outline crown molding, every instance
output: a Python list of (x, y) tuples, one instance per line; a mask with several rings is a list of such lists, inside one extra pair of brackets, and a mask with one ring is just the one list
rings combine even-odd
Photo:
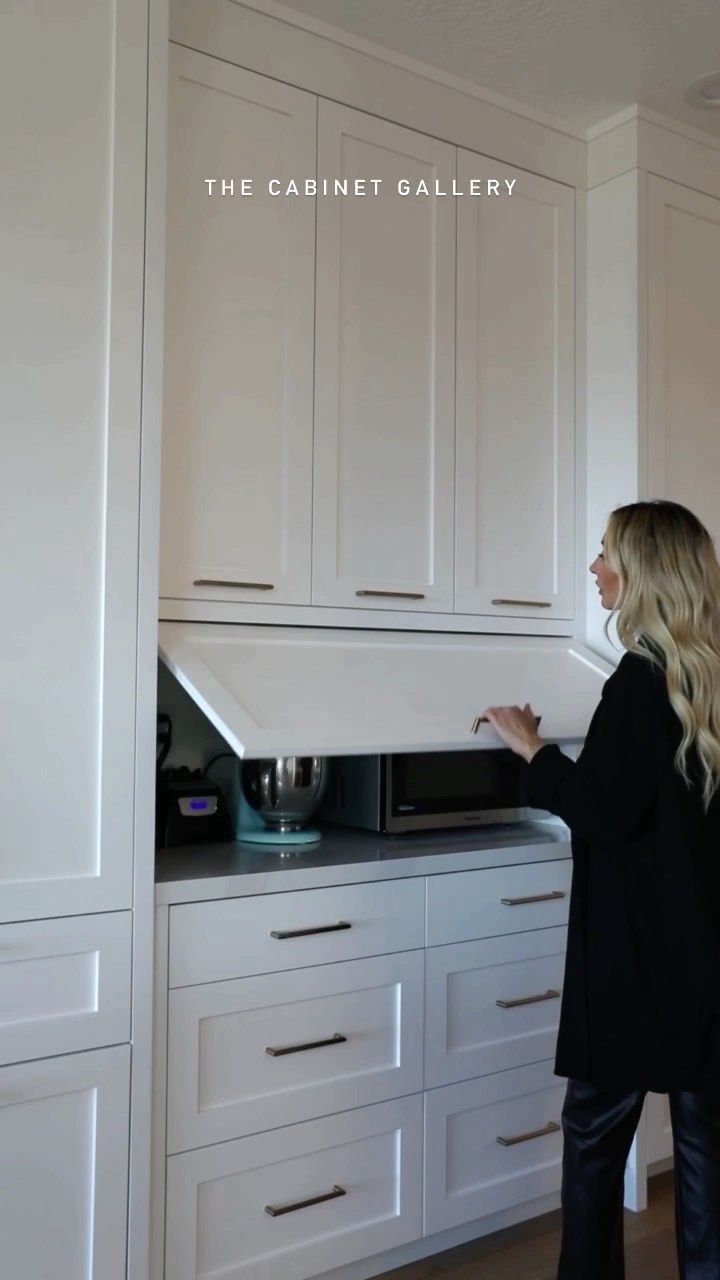
[(585, 132), (568, 124), (565, 120), (522, 103), (509, 96), (481, 87), (477, 83), (455, 75), (431, 64), (400, 53), (324, 21), (316, 19), (276, 0), (230, 0), (230, 2), (316, 35), (335, 44), (351, 49), (445, 86), (577, 140), (585, 142)]

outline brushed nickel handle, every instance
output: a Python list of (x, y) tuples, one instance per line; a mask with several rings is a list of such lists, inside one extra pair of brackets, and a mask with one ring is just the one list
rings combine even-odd
[(334, 1033), (332, 1036), (312, 1042), (299, 1043), (294, 1045), (279, 1047), (266, 1047), (265, 1053), (271, 1056), (281, 1056), (346, 1042), (348, 1037), (339, 1033)]
[[(481, 724), (485, 723), (489, 723), (488, 717), (479, 715), (475, 717), (475, 718), (471, 727), (471, 733), (476, 734)], [(536, 723), (536, 727), (539, 727), (543, 716), (536, 716), (535, 719)]]
[(303, 1200), (279, 1206), (269, 1205), (265, 1205), (265, 1212), (273, 1217), (282, 1215), (318, 1204), (343, 1196), (347, 1194), (346, 1190), (340, 1186), (334, 1185), (331, 1191)]
[(501, 903), (505, 905), (511, 906), (561, 899), (567, 896), (565, 892), (556, 890), (548, 893), (522, 897), (512, 898), (502, 898)]
[(546, 1125), (539, 1129), (508, 1137), (502, 1136), (497, 1136), (496, 1140), (500, 1145), (509, 1146), (537, 1138), (551, 1133), (558, 1132), (561, 1127), (557, 1122), (549, 1121)]
[(492, 605), (505, 605), (524, 606), (538, 608), (552, 607), (552, 602), (507, 598), (496, 598), (491, 600)]
[(425, 598), (424, 593), (404, 591), (378, 590), (370, 589), (356, 590), (356, 596), (363, 597), (399, 598), (404, 599), (421, 600)]
[(549, 989), (544, 993), (507, 1000), (500, 999), (496, 1000), (496, 1005), (503, 1008), (513, 1008), (560, 997), (560, 992), (553, 989)]
[(293, 930), (270, 930), (270, 936), (276, 939), (282, 940), (351, 929), (351, 922), (341, 921), (331, 925), (304, 928)]
[(261, 582), (225, 580), (205, 579), (198, 579), (193, 581), (193, 585), (197, 587), (217, 587), (250, 589), (257, 590), (266, 591), (274, 589), (274, 584)]

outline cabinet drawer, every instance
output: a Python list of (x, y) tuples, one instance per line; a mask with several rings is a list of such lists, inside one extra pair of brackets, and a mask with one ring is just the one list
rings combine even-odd
[(554, 1057), (563, 978), (567, 928), (559, 927), (428, 949), (425, 955), (425, 1085), (429, 1088)]
[(0, 927), (0, 1063), (11, 1063), (128, 1041), (130, 1033), (131, 915), (130, 911), (7, 924)]
[(168, 1152), (177, 1152), (422, 1090), (423, 951), (417, 951), (172, 990), (169, 1009)]
[(425, 1094), (425, 1235), (437, 1232), (558, 1190), (561, 1182), (562, 1137), (561, 1114), (566, 1084), (553, 1074), (552, 1062), (535, 1064), (434, 1090)]
[(421, 1233), (422, 1097), (418, 1095), (272, 1131), (168, 1158), (167, 1184), (166, 1274), (174, 1280), (194, 1280), (218, 1274), (229, 1280), (301, 1280), (418, 1238)]
[(431, 946), (560, 925), (567, 922), (572, 859), (566, 859), (437, 875), (428, 878), (427, 909), (427, 945)]
[(360, 957), (421, 948), (424, 944), (424, 882), (423, 878), (368, 883), (173, 906), (170, 913), (170, 987), (175, 987), (315, 965)]

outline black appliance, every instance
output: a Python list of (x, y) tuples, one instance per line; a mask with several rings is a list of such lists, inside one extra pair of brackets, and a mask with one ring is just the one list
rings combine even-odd
[(156, 847), (165, 848), (191, 843), (230, 841), (233, 837), (232, 826), (226, 801), (219, 784), (206, 777), (201, 769), (192, 770), (185, 766), (162, 769), (172, 744), (172, 726), (170, 718), (164, 714), (158, 714), (157, 722), (156, 793)]
[(162, 771), (158, 777), (156, 808), (156, 843), (159, 848), (211, 841), (229, 841), (233, 838), (230, 818), (225, 799), (219, 784), (203, 776), (201, 769), (191, 770), (183, 766)]

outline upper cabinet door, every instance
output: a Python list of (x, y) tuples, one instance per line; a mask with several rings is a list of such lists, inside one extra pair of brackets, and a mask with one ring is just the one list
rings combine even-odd
[[(199, 53), (171, 45), (169, 105), (161, 581), (161, 596), (186, 599), (310, 603), (313, 329), (315, 202), (312, 196), (284, 194), (289, 183), (315, 175), (316, 97)], [(252, 180), (242, 195), (241, 179)]]
[[(334, 103), (320, 101), (318, 127), (318, 177), (349, 181), (348, 195), (318, 195), (313, 573), (313, 604), (451, 612), (453, 605), (454, 285), (455, 213), (451, 187), (455, 169), (454, 147)], [(354, 179), (365, 179), (366, 195), (352, 194)], [(411, 194), (398, 194), (398, 182), (407, 179)], [(413, 194), (423, 182), (429, 194)], [(369, 179), (383, 180), (375, 189)]]
[(515, 182), (511, 196), (458, 197), (458, 323), (456, 497), (456, 612), (541, 618), (572, 618), (574, 603), (574, 339), (573, 263), (574, 193), (570, 188), (462, 150), (458, 154), (459, 189), (468, 191), (471, 179), (489, 175)]
[(648, 194), (649, 234), (648, 278), (649, 282), (648, 347), (649, 498), (663, 497), (685, 504), (704, 522), (720, 550), (720, 508), (718, 502), (718, 482), (720, 475), (720, 323), (717, 317), (720, 294), (720, 200), (650, 175)]

